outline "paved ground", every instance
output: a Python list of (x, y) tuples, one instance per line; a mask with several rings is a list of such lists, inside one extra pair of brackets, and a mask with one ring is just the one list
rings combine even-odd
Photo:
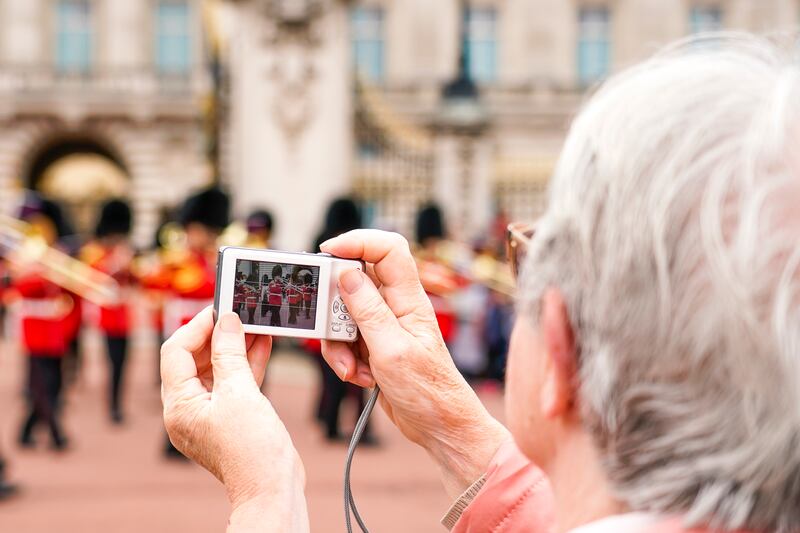
[[(113, 427), (107, 420), (105, 405), (105, 360), (96, 338), (87, 339), (87, 363), (79, 380), (69, 391), (65, 425), (72, 444), (69, 451), (59, 454), (48, 450), (43, 433), (37, 450), (21, 451), (13, 444), (23, 409), (20, 389), (24, 374), (23, 359), (9, 343), (0, 345), (0, 439), (11, 464), (13, 478), (23, 483), (23, 492), (16, 499), (0, 504), (0, 532), (26, 533), (77, 532), (223, 532), (229, 510), (222, 488), (212, 476), (194, 465), (164, 461), (160, 455), (164, 437), (160, 422), (160, 403), (155, 383), (154, 346), (144, 339), (136, 343), (129, 374), (126, 402), (129, 417), (123, 427)], [(359, 507), (372, 530), (382, 533), (399, 532), (444, 531), (437, 522), (450, 503), (440, 486), (434, 467), (422, 451), (404, 440), (380, 411), (376, 410), (376, 428), (383, 445), (377, 450), (359, 450), (355, 460), (353, 484)], [(344, 531), (341, 482), (345, 445), (327, 445), (311, 418), (316, 372), (315, 361), (283, 351), (271, 362), (268, 393), (290, 431), (306, 465), (312, 532)], [(495, 413), (502, 403), (498, 393), (484, 399)]]

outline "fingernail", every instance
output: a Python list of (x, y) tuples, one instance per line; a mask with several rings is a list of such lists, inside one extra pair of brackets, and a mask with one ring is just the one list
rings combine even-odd
[(235, 313), (231, 312), (225, 314), (221, 316), (219, 321), (220, 325), (220, 331), (227, 333), (240, 333), (241, 329), (241, 322), (239, 317)]
[(330, 246), (332, 242), (336, 240), (335, 236), (334, 238), (329, 239), (320, 244), (320, 248), (325, 248)]
[(351, 270), (340, 277), (340, 287), (348, 294), (352, 294), (359, 290), (363, 283), (363, 276), (360, 270)]
[(337, 373), (342, 381), (346, 381), (348, 370), (345, 364), (340, 362), (336, 364), (337, 369), (338, 371)]

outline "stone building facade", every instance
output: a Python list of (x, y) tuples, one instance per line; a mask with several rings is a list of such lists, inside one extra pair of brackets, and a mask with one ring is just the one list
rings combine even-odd
[(384, 107), (394, 110), (407, 124), (433, 132), (428, 149), (436, 163), (428, 179), (432, 184), (418, 195), (408, 192), (427, 180), (409, 180), (407, 175), (392, 176), (380, 163), (380, 156), (369, 152), (356, 160), (356, 187), (376, 203), (376, 212), (390, 212), (399, 226), (407, 231), (411, 228), (410, 210), (393, 207), (392, 194), (406, 198), (431, 195), (446, 207), (455, 232), (468, 239), (485, 231), (488, 216), (501, 209), (512, 219), (534, 219), (544, 205), (543, 191), (556, 161), (569, 124), (589, 89), (606, 76), (642, 59), (665, 44), (697, 32), (713, 30), (744, 30), (761, 33), (783, 32), (795, 35), (800, 24), (800, 0), (472, 0), (464, 2), (470, 69), (480, 89), (486, 124), (473, 139), (464, 170), (463, 145), (458, 156), (459, 142), (436, 125), (441, 111), (441, 87), (455, 75), (460, 14), (457, 0), (403, 0), (363, 0), (355, 3), (353, 39), (364, 39), (354, 44), (356, 68), (360, 67)]
[(177, 204), (189, 190), (208, 181), (199, 105), (209, 88), (203, 53), (200, 1), (162, 2), (155, 0), (0, 0), (0, 206), (7, 215), (14, 212), (22, 186), (36, 189), (47, 164), (73, 152), (95, 153), (110, 159), (128, 176), (130, 197), (136, 218), (135, 237), (140, 244), (150, 243), (163, 207)]
[[(212, 179), (207, 163), (202, 104), (210, 92), (203, 18), (207, 3), (220, 6), (227, 83), (222, 166), (222, 181), (231, 188), (238, 215), (256, 206), (274, 210), (278, 221), (278, 245), (305, 249), (322, 222), (324, 206), (334, 196), (351, 190), (364, 199), (370, 223), (410, 233), (415, 210), (424, 202), (434, 199), (444, 206), (455, 236), (467, 239), (480, 234), (498, 210), (515, 219), (533, 219), (543, 206), (543, 194), (571, 119), (590, 88), (609, 74), (641, 59), (665, 43), (696, 32), (714, 29), (741, 29), (759, 32), (794, 31), (800, 24), (800, 0), (469, 0), (133, 0), (0, 0), (0, 211), (11, 213), (21, 187), (36, 187), (47, 164), (70, 152), (91, 152), (112, 160), (128, 177), (136, 218), (136, 239), (141, 244), (149, 241), (163, 208), (174, 206), (192, 189)], [(446, 117), (441, 88), (456, 75), (463, 18), (468, 68), (480, 91), (477, 123), (465, 128)]]

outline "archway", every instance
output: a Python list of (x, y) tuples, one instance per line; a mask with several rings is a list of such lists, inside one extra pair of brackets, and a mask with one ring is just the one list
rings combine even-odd
[(113, 150), (103, 143), (88, 137), (56, 137), (43, 144), (31, 154), (28, 160), (27, 171), (23, 173), (25, 186), (59, 202), (63, 205), (79, 233), (88, 234), (92, 232), (100, 205), (109, 198), (128, 196), (130, 181), (126, 166)]

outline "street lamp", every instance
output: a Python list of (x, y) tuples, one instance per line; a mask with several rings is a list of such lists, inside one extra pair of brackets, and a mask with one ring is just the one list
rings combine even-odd
[(488, 113), (481, 99), (479, 89), (469, 72), (469, 50), (466, 0), (459, 0), (460, 30), (458, 67), (456, 77), (443, 87), (436, 119), (437, 143), (437, 168), (434, 188), (436, 197), (450, 220), (455, 231), (454, 238), (470, 238), (481, 231), (488, 221), (491, 192), (490, 188), (487, 163), (487, 144), (478, 140), (490, 122)]
[(488, 121), (487, 113), (480, 97), (480, 92), (469, 71), (469, 55), (467, 17), (467, 0), (459, 0), (459, 6), (460, 28), (458, 65), (456, 77), (444, 86), (441, 95), (438, 122), (439, 126), (460, 133), (476, 133), (485, 127)]

